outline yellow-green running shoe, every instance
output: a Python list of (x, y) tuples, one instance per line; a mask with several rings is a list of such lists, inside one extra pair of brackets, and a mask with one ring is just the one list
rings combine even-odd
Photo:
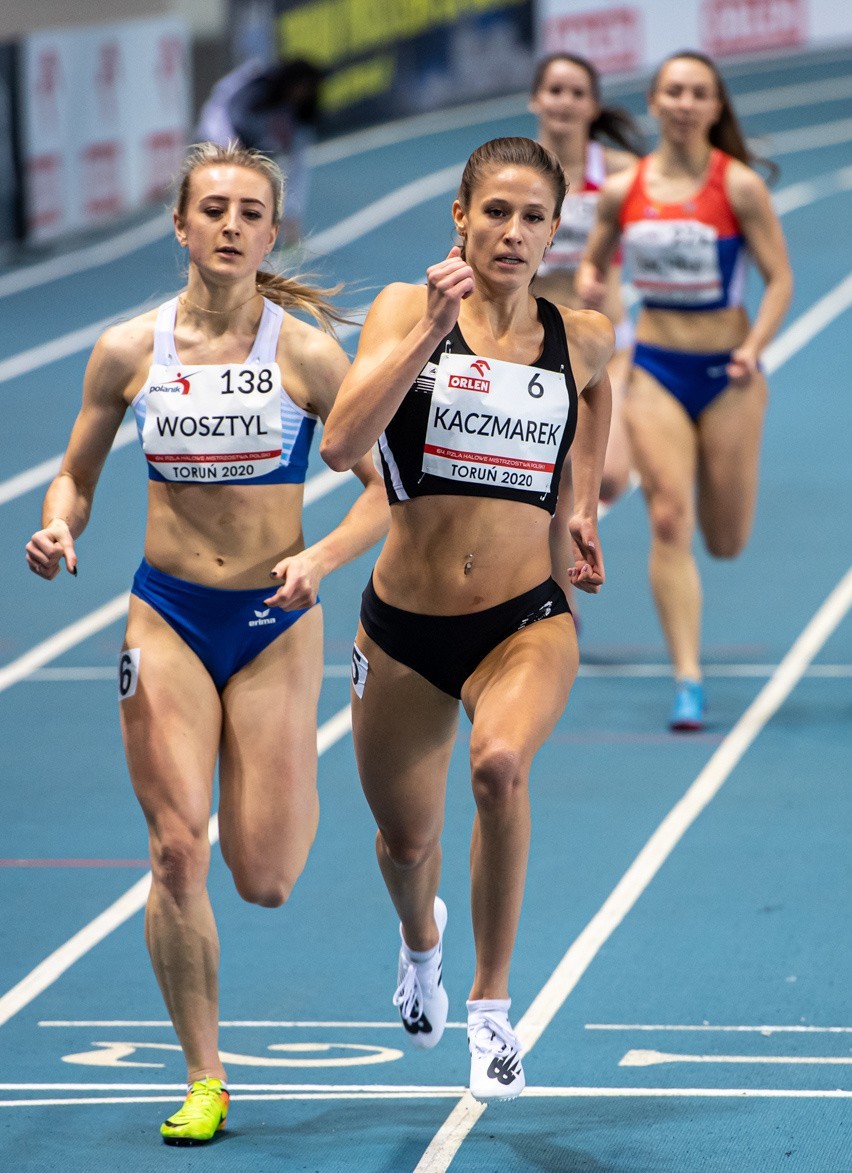
[(162, 1124), (160, 1130), (166, 1144), (189, 1145), (205, 1143), (211, 1140), (217, 1131), (224, 1128), (229, 1106), (229, 1092), (220, 1079), (209, 1078), (192, 1082), (183, 1106)]

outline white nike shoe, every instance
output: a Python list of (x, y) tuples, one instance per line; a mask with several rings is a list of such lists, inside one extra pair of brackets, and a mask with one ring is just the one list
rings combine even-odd
[[(448, 1013), (448, 997), (442, 981), (442, 939), (448, 916), (446, 905), (440, 898), (435, 897), (434, 914), (439, 934), (439, 941), (435, 953), (428, 961), (413, 962), (403, 937), (399, 957), (398, 984), (392, 1003), (399, 1008), (401, 1020), (413, 1046), (423, 1049), (432, 1048), (438, 1043), (444, 1031)], [(402, 926), (399, 933), (402, 939)]]
[(526, 1085), (521, 1060), (521, 1045), (511, 1026), (508, 1016), (508, 1000), (501, 1004), (484, 1000), (477, 1002), (468, 1002), (468, 1043), (471, 1056), (470, 1093), (479, 1101), (510, 1100), (518, 1097)]

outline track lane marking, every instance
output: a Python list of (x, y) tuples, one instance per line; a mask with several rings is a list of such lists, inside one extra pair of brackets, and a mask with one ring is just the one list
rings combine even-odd
[[(755, 739), (791, 693), (805, 669), (852, 607), (852, 572), (850, 568), (799, 635), (777, 669), (706, 764), (688, 790), (659, 825), (594, 917), (576, 938), (515, 1028), (525, 1053), (530, 1052), (606, 942), (629, 913), (689, 829), (713, 799)], [(415, 1169), (415, 1173), (444, 1173), (487, 1105), (475, 1101), (468, 1090), (434, 1137)]]

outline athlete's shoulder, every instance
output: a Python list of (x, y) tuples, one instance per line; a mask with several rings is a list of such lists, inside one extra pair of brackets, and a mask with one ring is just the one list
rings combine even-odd
[(141, 362), (152, 353), (155, 324), (158, 310), (154, 308), (123, 322), (117, 323), (107, 328), (98, 339), (92, 353), (92, 357), (105, 367), (118, 373), (129, 373), (136, 370)]
[(630, 160), (624, 168), (608, 175), (601, 189), (600, 200), (601, 211), (605, 216), (607, 212), (618, 212), (630, 194), (639, 177), (642, 160), (634, 156), (627, 156)]
[(605, 364), (614, 352), (615, 334), (611, 321), (604, 314), (592, 309), (576, 310), (558, 306), (564, 325), (569, 348), (575, 351), (579, 350), (588, 366), (595, 369)]
[(609, 147), (604, 147), (604, 155), (607, 178), (635, 169), (641, 159), (635, 154), (626, 150)]
[(426, 307), (426, 286), (399, 282), (394, 282), (383, 288), (375, 299), (370, 308), (365, 326), (370, 335), (376, 330), (387, 332), (394, 335), (405, 335), (422, 315)]
[(724, 173), (725, 194), (736, 211), (747, 211), (763, 205), (769, 200), (768, 188), (759, 174), (750, 166), (733, 157), (726, 156), (727, 164)]

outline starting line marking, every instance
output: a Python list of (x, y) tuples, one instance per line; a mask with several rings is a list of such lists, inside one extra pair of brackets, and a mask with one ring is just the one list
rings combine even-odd
[[(595, 1098), (686, 1098), (791, 1099), (851, 1099), (852, 1090), (834, 1089), (702, 1088), (559, 1087), (528, 1086), (523, 1092), (522, 1099)], [(275, 1085), (283, 1090), (264, 1090), (264, 1086), (230, 1084), (232, 1099), (247, 1102), (352, 1100), (457, 1099), (466, 1092), (463, 1087), (441, 1086), (368, 1085), (358, 1086), (314, 1085)], [(177, 1095), (185, 1092), (185, 1084), (165, 1085), (98, 1085), (0, 1084), (1, 1091), (115, 1090), (172, 1091), (171, 1095), (78, 1096), (0, 1099), (0, 1108), (63, 1106), (93, 1106), (131, 1104), (172, 1103)]]

